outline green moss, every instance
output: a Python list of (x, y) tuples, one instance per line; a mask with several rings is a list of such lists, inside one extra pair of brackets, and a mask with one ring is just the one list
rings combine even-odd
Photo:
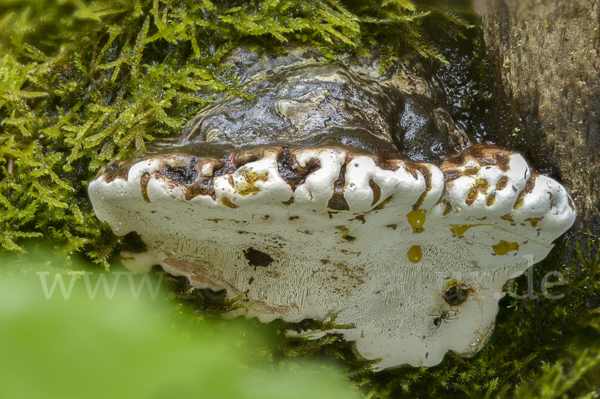
[(290, 41), (309, 42), (331, 58), (343, 52), (379, 48), (389, 63), (414, 50), (424, 56), (446, 61), (424, 35), (423, 26), (432, 13), (442, 17), (429, 20), (446, 27), (451, 37), (468, 23), (435, 2), (414, 5), (409, 0), (353, 2), (340, 3), (334, 0), (309, 0), (298, 2), (288, 0), (240, 1), (97, 0), (87, 3), (44, 0), (11, 0), (0, 5), (0, 122), (0, 246), (7, 250), (23, 250), (16, 241), (23, 238), (40, 237), (64, 244), (65, 252), (85, 251), (95, 261), (107, 265), (108, 260), (122, 244), (122, 240), (113, 236), (107, 226), (96, 221), (86, 194), (86, 186), (100, 166), (112, 160), (138, 156), (146, 152), (146, 143), (157, 137), (175, 132), (219, 92), (244, 95), (237, 87), (236, 77), (219, 67), (219, 61), (235, 46), (250, 39), (258, 46), (280, 51), (279, 43)]

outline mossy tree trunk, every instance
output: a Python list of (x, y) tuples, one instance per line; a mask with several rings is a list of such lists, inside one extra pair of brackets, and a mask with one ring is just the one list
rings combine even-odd
[(489, 115), (489, 126), (495, 126), (494, 138), (500, 146), (519, 149), (545, 173), (550, 173), (561, 179), (577, 204), (579, 216), (576, 228), (598, 226), (600, 195), (600, 0), (475, 0), (475, 10), (482, 17), (485, 41), (490, 62), (491, 80), (495, 83), (493, 88), (495, 111)]

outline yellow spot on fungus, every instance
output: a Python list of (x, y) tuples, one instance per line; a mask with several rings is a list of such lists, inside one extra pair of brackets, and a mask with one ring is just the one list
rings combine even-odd
[(224, 196), (223, 198), (222, 196), (221, 203), (224, 205), (230, 208), (234, 208), (234, 209), (239, 207), (239, 205), (233, 203), (229, 197)]
[(521, 208), (524, 204), (524, 199), (525, 195), (532, 192), (535, 186), (535, 180), (534, 178), (530, 178), (526, 184), (525, 188), (520, 192), (518, 197), (514, 205), (513, 204), (513, 209), (517, 210)]
[(453, 286), (458, 286), (462, 288), (465, 287), (464, 283), (462, 283), (462, 281), (456, 279), (452, 279), (447, 283), (445, 288), (446, 290)]
[(443, 214), (444, 216), (451, 212), (452, 211), (452, 207), (450, 203), (446, 200), (441, 201), (445, 204), (445, 208)]
[(417, 263), (421, 261), (422, 255), (421, 246), (419, 245), (413, 245), (408, 251), (407, 255), (409, 260), (413, 263)]
[(451, 232), (455, 235), (460, 237), (464, 235), (464, 234), (469, 228), (477, 226), (479, 226), (482, 224), (451, 224), (450, 226)]
[(407, 219), (410, 225), (415, 228), (421, 228), (424, 223), (426, 219), (426, 210), (419, 209), (419, 210), (409, 212), (407, 216)]
[(524, 201), (525, 191), (522, 191), (519, 195), (513, 207), (516, 211), (517, 210), (523, 207)]
[(258, 174), (254, 172), (250, 172), (245, 170), (240, 173), (244, 179), (245, 179), (246, 183), (236, 187), (236, 190), (238, 194), (243, 196), (254, 195), (260, 192), (260, 188), (256, 187), (256, 182), (259, 181), (265, 182), (269, 179), (267, 174)]
[(497, 255), (504, 255), (510, 251), (519, 249), (519, 244), (515, 242), (509, 242), (502, 240), (497, 244), (492, 246), (492, 247), (494, 251)]
[(505, 220), (511, 223), (512, 224), (514, 224), (515, 223), (513, 219), (510, 215), (511, 214), (507, 214), (503, 216), (502, 215), (501, 219)]
[(502, 176), (498, 182), (496, 184), (496, 191), (500, 191), (506, 188), (508, 181), (508, 177), (506, 176)]
[(488, 182), (485, 179), (479, 178), (472, 187), (466, 198), (465, 203), (470, 206), (474, 203), (476, 199), (479, 194), (487, 195), (487, 191), (489, 186)]

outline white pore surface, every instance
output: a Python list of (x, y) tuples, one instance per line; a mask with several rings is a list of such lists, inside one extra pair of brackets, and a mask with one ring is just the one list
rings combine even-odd
[[(279, 175), (275, 150), (267, 150), (263, 158), (245, 165), (232, 174), (214, 178), (215, 199), (202, 195), (186, 201), (185, 189), (153, 174), (169, 163), (179, 164), (184, 155), (148, 158), (131, 167), (127, 180), (117, 179), (107, 184), (101, 175), (89, 185), (89, 193), (98, 219), (109, 223), (117, 235), (136, 231), (150, 248), (145, 254), (131, 254), (134, 259), (127, 266), (138, 272), (148, 271), (152, 265), (160, 264), (169, 274), (187, 276), (196, 288), (226, 289), (229, 298), (245, 293), (244, 299), (253, 304), (232, 314), (256, 317), (265, 322), (280, 318), (293, 323), (308, 319), (325, 320), (337, 314), (336, 323), (355, 326), (350, 329), (333, 330), (356, 342), (357, 353), (368, 359), (381, 359), (378, 365), (381, 369), (399, 365), (435, 366), (449, 349), (467, 357), (477, 352), (492, 332), (503, 284), (546, 256), (552, 247), (552, 241), (570, 227), (576, 217), (567, 192), (560, 184), (544, 176), (533, 177), (522, 156), (507, 152), (510, 161), (507, 172), (496, 166), (482, 166), (470, 156), (463, 166), (466, 174), (446, 184), (439, 168), (425, 164), (431, 174), (431, 188), (419, 207), (427, 213), (422, 231), (413, 228), (407, 217), (427, 187), (422, 172), (412, 173), (401, 160), (396, 171), (380, 169), (370, 156), (352, 156), (339, 149), (301, 150), (292, 153), (300, 167), (316, 157), (322, 165), (294, 190)], [(346, 163), (344, 196), (351, 210), (335, 212), (326, 208), (342, 165)], [(441, 296), (453, 279), (469, 289), (469, 297), (462, 305), (450, 307)], [(268, 254), (274, 261), (267, 266), (251, 266), (244, 254), (250, 248)], [(471, 206), (465, 202), (473, 187), (483, 179), (488, 185), (486, 192), (478, 194)], [(263, 177), (255, 183), (255, 193), (242, 195), (250, 183), (245, 176), (253, 172)], [(499, 255), (493, 247), (503, 242), (519, 247)], [(147, 186), (148, 202), (144, 200), (140, 183), (143, 174), (151, 174)], [(415, 264), (409, 258), (409, 249), (419, 246), (423, 255)], [(370, 179), (380, 187), (381, 197), (374, 204)], [(207, 160), (197, 171), (212, 174), (212, 168)], [(531, 193), (523, 191), (529, 178), (536, 181)], [(446, 311), (452, 316), (441, 322), (433, 323)], [(504, 176), (505, 188), (495, 186)], [(496, 200), (490, 205), (486, 199), (493, 194)], [(523, 190), (520, 206), (516, 201)]]

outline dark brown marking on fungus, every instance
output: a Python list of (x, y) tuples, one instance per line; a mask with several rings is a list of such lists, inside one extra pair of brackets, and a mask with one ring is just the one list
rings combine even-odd
[(347, 202), (344, 197), (345, 177), (346, 168), (346, 164), (341, 166), (339, 175), (338, 179), (334, 183), (333, 194), (328, 203), (328, 208), (334, 210), (341, 211), (345, 211), (349, 210), (349, 206)]
[(449, 201), (445, 199), (442, 202), (444, 203), (445, 207), (443, 214), (444, 216), (451, 212), (452, 211), (452, 207)]
[(529, 218), (525, 219), (525, 221), (529, 221), (532, 227), (535, 228), (539, 222), (539, 221), (543, 219), (543, 217), (539, 218)]
[(225, 196), (223, 196), (221, 200), (221, 203), (226, 206), (233, 209), (238, 208), (239, 208), (239, 205), (233, 203), (229, 197)]
[(221, 158), (218, 162), (213, 165), (213, 177), (223, 176), (224, 175), (234, 173), (237, 168), (234, 161), (235, 153), (229, 153)]
[(447, 184), (448, 183), (457, 179), (462, 176), (462, 173), (460, 171), (452, 170), (444, 170), (443, 172), (444, 180)]
[(201, 195), (206, 196), (210, 196), (215, 201), (216, 197), (213, 185), (213, 178), (209, 176), (208, 177), (200, 176), (192, 185), (188, 186), (186, 190), (186, 200), (189, 200), (197, 196)]
[(571, 198), (569, 196), (568, 201), (568, 203), (572, 211), (575, 211), (575, 207), (573, 202)]
[(196, 169), (196, 157), (191, 157), (185, 167), (172, 167), (168, 165), (164, 167), (156, 172), (156, 177), (160, 179), (164, 179), (172, 186), (178, 185), (179, 186), (184, 186), (186, 187), (192, 184), (196, 179), (198, 173)]
[[(291, 182), (297, 175), (293, 166), (295, 162), (292, 158), (291, 151), (289, 146), (283, 146), (281, 150), (278, 154), (277, 161), (279, 173), (282, 178), (291, 185)], [(292, 190), (295, 190), (295, 187), (292, 187)]]
[(290, 199), (286, 201), (284, 201), (281, 203), (287, 206), (292, 205), (290, 204), (294, 203), (294, 197), (290, 197)]
[(148, 196), (147, 187), (149, 181), (151, 176), (149, 173), (144, 173), (140, 179), (140, 183), (142, 195), (144, 199), (147, 203), (151, 203), (151, 202)]
[(292, 220), (299, 219), (299, 216), (290, 216), (289, 218), (290, 222)]
[(284, 146), (278, 155), (277, 163), (280, 176), (288, 183), (293, 191), (295, 191), (297, 187), (305, 182), (306, 177), (315, 171), (321, 168), (321, 165), (318, 159), (311, 159), (307, 162), (305, 167), (299, 166), (295, 160), (288, 146)]
[(517, 210), (521, 208), (523, 206), (524, 202), (524, 198), (526, 194), (531, 193), (535, 186), (535, 178), (530, 178), (527, 182), (525, 188), (520, 192), (518, 197), (513, 207), (513, 209)]
[(112, 162), (105, 166), (101, 168), (96, 176), (96, 178), (102, 175), (104, 176), (104, 181), (107, 183), (113, 182), (113, 181), (118, 179), (127, 180), (129, 171), (134, 162), (130, 162), (128, 161), (116, 161)]
[(418, 168), (419, 164), (413, 162), (407, 161), (405, 164), (406, 170), (412, 175), (415, 180), (418, 180), (418, 174), (416, 169)]
[(369, 179), (369, 185), (373, 192), (373, 198), (371, 206), (376, 205), (374, 204), (378, 203), (381, 198), (381, 189), (377, 183), (371, 179), (370, 181)]
[(250, 266), (257, 267), (268, 267), (274, 260), (270, 255), (259, 250), (255, 249), (251, 247), (244, 250), (244, 256), (248, 262)]
[(346, 255), (356, 255), (356, 257), (360, 256), (361, 254), (361, 252), (355, 252), (349, 251), (345, 249), (341, 249), (340, 252)]
[(355, 218), (349, 220), (358, 220), (362, 222), (364, 225), (366, 222), (366, 221), (364, 217), (365, 216), (361, 214), (361, 215), (356, 216)]
[(425, 181), (426, 186), (425, 189), (412, 208), (414, 211), (418, 210), (423, 203), (427, 195), (430, 191), (432, 187), (431, 186), (431, 173), (429, 169), (425, 165), (417, 163), (411, 162), (406, 162), (407, 170), (412, 174), (415, 179), (418, 179), (418, 175), (415, 171), (420, 171)]
[(442, 170), (447, 169), (456, 169), (467, 163), (466, 157), (474, 158), (481, 166), (498, 166), (502, 171), (506, 172), (509, 167), (509, 158), (506, 151), (496, 147), (485, 144), (476, 144), (465, 149), (458, 155), (447, 157), (442, 167)]
[(383, 156), (380, 156), (373, 159), (375, 163), (380, 169), (394, 172), (398, 170), (400, 168), (401, 164), (396, 158), (392, 158)]
[(384, 209), (385, 206), (391, 201), (394, 196), (393, 194), (388, 197), (388, 198), (383, 201), (378, 205), (374, 208), (372, 209), (375, 210), (380, 210)]
[(397, 224), (389, 224), (391, 225), (387, 225), (386, 227), (391, 228), (394, 230), (398, 229), (397, 228)]
[(489, 207), (494, 205), (495, 201), (495, 193), (491, 193), (486, 199), (486, 205)]
[(238, 167), (242, 166), (248, 163), (256, 161), (260, 159), (264, 156), (264, 148), (252, 148), (236, 152), (233, 156), (232, 163)]

